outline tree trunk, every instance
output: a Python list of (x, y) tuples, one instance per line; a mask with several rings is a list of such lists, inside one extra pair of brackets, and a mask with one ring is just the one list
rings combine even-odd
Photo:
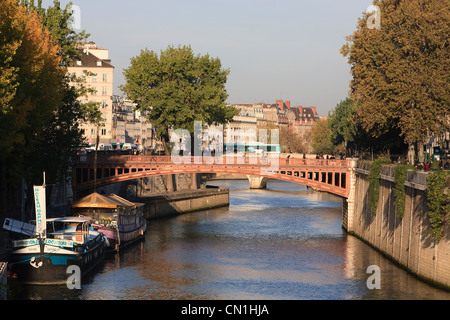
[(409, 143), (408, 146), (407, 163), (413, 165), (414, 165), (415, 161), (415, 144), (413, 143)]
[(7, 205), (6, 203), (7, 199), (6, 194), (7, 196), (6, 187), (7, 189), (6, 182), (6, 161), (0, 161), (0, 217), (5, 216), (6, 216), (7, 209)]
[(422, 146), (424, 146), (424, 142), (423, 141), (419, 141), (418, 143), (418, 147), (416, 148), (418, 148), (417, 153), (418, 151), (418, 161), (422, 163), (426, 162), (425, 161), (424, 147)]
[[(167, 192), (173, 192), (174, 190), (173, 178), (171, 174), (167, 175), (166, 176), (166, 188)], [(172, 154), (170, 154), (169, 143), (171, 142), (166, 142), (164, 135), (161, 139), (162, 139), (162, 143), (164, 148), (164, 153), (166, 157), (168, 157)], [(167, 140), (167, 141), (171, 141), (169, 140), (171, 139)]]

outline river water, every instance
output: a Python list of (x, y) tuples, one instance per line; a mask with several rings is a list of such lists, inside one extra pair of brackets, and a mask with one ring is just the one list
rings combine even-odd
[[(433, 287), (416, 279), (355, 237), (348, 236), (341, 227), (342, 199), (328, 194), (315, 192), (297, 184), (279, 181), (269, 181), (266, 190), (249, 190), (247, 181), (215, 181), (208, 184), (230, 188), (230, 206), (211, 210), (187, 214), (165, 219), (149, 221), (145, 240), (109, 257), (99, 271), (84, 282), (81, 289), (70, 290), (64, 286), (58, 287), (11, 286), (8, 299), (126, 300), (350, 300), (366, 300), (377, 299), (402, 300), (419, 299), (450, 300), (450, 293)], [(379, 277), (369, 281), (372, 285), (379, 279), (380, 288), (368, 288), (368, 278), (373, 274), (367, 270), (371, 266), (379, 267)]]

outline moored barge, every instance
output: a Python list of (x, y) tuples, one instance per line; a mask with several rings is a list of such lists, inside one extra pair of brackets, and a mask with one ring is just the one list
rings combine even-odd
[(90, 228), (90, 219), (82, 217), (66, 217), (47, 219), (46, 215), (45, 194), (45, 182), (43, 186), (34, 186), (36, 214), (36, 221), (30, 224), (9, 218), (4, 220), (3, 229), (10, 231), (11, 239), (9, 254), (9, 277), (13, 280), (28, 284), (41, 285), (58, 285), (67, 284), (70, 277), (72, 282), (80, 281), (105, 259), (107, 240), (104, 235)]
[(144, 204), (131, 202), (115, 194), (103, 195), (95, 192), (75, 202), (72, 206), (72, 213), (77, 216), (83, 216), (91, 219), (91, 226), (96, 230), (106, 236), (110, 245), (107, 252), (117, 252), (118, 250), (143, 238), (146, 230), (146, 220), (144, 214)]

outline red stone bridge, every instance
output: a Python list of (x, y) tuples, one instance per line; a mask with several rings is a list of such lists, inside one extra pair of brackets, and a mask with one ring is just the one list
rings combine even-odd
[(185, 173), (224, 173), (243, 174), (248, 176), (251, 188), (257, 188), (264, 187), (266, 179), (275, 179), (288, 181), (301, 184), (319, 190), (337, 195), (345, 198), (349, 197), (351, 186), (352, 160), (279, 158), (254, 156), (243, 157), (232, 154), (218, 157), (192, 156), (153, 156), (131, 155), (104, 155), (98, 156), (96, 162), (93, 155), (79, 157), (74, 163), (72, 184), (75, 192), (81, 192), (110, 184), (157, 175), (165, 175)]

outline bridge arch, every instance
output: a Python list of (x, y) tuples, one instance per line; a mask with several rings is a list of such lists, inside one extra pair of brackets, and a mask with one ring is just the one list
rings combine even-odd
[(236, 157), (232, 158), (225, 156), (221, 159), (216, 157), (194, 157), (184, 158), (183, 164), (169, 156), (106, 155), (98, 157), (97, 162), (93, 157), (87, 156), (80, 157), (74, 162), (73, 169), (72, 184), (74, 191), (83, 191), (110, 184), (152, 176), (188, 173), (229, 173), (242, 174), (251, 177), (260, 177), (288, 181), (304, 185), (340, 196), (344, 198), (348, 198), (350, 191), (351, 160), (321, 159), (299, 159), (273, 158), (269, 159), (251, 158), (244, 159)]

